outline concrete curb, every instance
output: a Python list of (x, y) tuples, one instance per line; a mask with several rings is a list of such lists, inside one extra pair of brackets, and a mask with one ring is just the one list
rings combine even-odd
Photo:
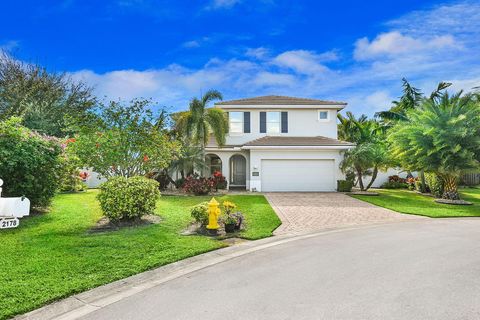
[(365, 225), (352, 227), (332, 228), (310, 233), (287, 234), (249, 242), (243, 242), (237, 245), (202, 254), (173, 263), (120, 280), (69, 297), (14, 318), (18, 320), (69, 320), (78, 318), (140, 292), (196, 271), (251, 253), (290, 242), (335, 233), (376, 227), (388, 224), (398, 224), (398, 222), (416, 222), (420, 220), (409, 220)]

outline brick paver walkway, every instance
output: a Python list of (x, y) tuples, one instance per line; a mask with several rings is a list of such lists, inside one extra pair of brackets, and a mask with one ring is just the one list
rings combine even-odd
[(390, 222), (417, 219), (425, 219), (418, 216), (402, 214), (364, 202), (341, 193), (265, 193), (266, 197), (282, 221), (282, 225), (273, 234), (298, 233), (319, 230), (328, 228), (361, 225), (384, 222)]

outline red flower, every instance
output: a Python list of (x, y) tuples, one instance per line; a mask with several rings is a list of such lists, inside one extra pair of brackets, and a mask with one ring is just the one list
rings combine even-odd
[(76, 142), (76, 139), (74, 138), (70, 138), (66, 140), (66, 142), (67, 144)]
[(149, 160), (149, 159), (148, 155), (144, 155), (143, 160), (144, 162), (148, 162)]

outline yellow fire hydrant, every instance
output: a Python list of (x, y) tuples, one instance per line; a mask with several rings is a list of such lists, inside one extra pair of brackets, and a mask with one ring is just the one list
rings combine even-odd
[(219, 203), (214, 199), (216, 198), (212, 198), (210, 202), (208, 204), (208, 209), (209, 223), (206, 228), (211, 230), (215, 230), (219, 229), (218, 220), (220, 213)]

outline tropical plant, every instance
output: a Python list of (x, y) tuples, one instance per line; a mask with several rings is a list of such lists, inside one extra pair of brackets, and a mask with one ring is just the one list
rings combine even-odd
[(56, 138), (48, 136), (42, 135), (21, 125), (21, 119), (14, 117), (5, 121), (0, 121), (0, 178), (4, 179), (3, 192), (3, 196), (17, 197), (26, 196), (31, 202), (32, 206), (37, 208), (46, 207), (49, 205), (59, 186), (62, 169), (62, 147), (60, 141)]
[(480, 167), (480, 107), (478, 99), (475, 95), (459, 93), (451, 95), (447, 93), (430, 99), (425, 99), (419, 108), (407, 111), (408, 122), (396, 124), (390, 131), (388, 139), (391, 145), (391, 150), (394, 156), (402, 163), (403, 167), (413, 170), (423, 170), (434, 173), (444, 181), (444, 189), (442, 197), (448, 199), (459, 199), (457, 188), (457, 181), (463, 170), (476, 169)]
[(112, 221), (127, 220), (137, 219), (147, 214), (154, 214), (156, 203), (160, 195), (158, 183), (154, 180), (139, 176), (127, 178), (125, 177), (114, 177), (103, 183), (100, 187), (100, 192), (97, 197), (104, 215)]
[(179, 172), (183, 180), (185, 177), (193, 174), (195, 170), (201, 173), (206, 167), (205, 161), (203, 157), (204, 153), (201, 147), (196, 146), (188, 144), (183, 144), (180, 149), (179, 154), (171, 163), (168, 171), (171, 174), (175, 172)]
[(147, 100), (133, 100), (129, 105), (116, 101), (112, 101), (106, 105), (102, 105), (101, 112), (96, 120), (83, 124), (79, 129), (75, 142), (69, 144), (67, 150), (74, 153), (79, 160), (79, 167), (89, 167), (104, 177), (122, 176), (127, 177), (143, 175), (153, 171), (158, 172), (168, 167), (178, 153), (179, 143), (171, 139), (165, 125), (163, 112), (156, 118), (149, 106), (151, 102)]
[[(212, 134), (215, 138), (217, 144), (221, 146), (225, 144), (226, 134), (228, 131), (228, 122), (225, 114), (221, 109), (215, 108), (207, 108), (209, 103), (215, 100), (222, 100), (223, 98), (220, 92), (215, 90), (209, 90), (199, 99), (194, 97), (190, 102), (188, 111), (177, 114), (175, 118), (176, 122), (176, 130), (182, 135), (196, 144), (200, 145), (203, 152)], [(202, 160), (206, 157), (202, 156)]]
[[(341, 168), (344, 173), (353, 171), (356, 175), (358, 185), (362, 191), (366, 191), (371, 187), (377, 176), (380, 169), (385, 169), (388, 162), (387, 151), (384, 141), (384, 132), (382, 127), (374, 120), (369, 120), (364, 114), (357, 119), (351, 112), (347, 112), (346, 118), (339, 114), (338, 118), (340, 122), (339, 127), (339, 138), (345, 140), (355, 143), (356, 147), (345, 152), (344, 159), (341, 164)], [(371, 181), (365, 186), (362, 177), (366, 175), (371, 175)]]
[[(399, 101), (393, 101), (393, 106), (387, 111), (383, 111), (375, 113), (375, 117), (380, 118), (385, 128), (390, 128), (399, 122), (409, 122), (407, 112), (417, 108), (427, 99), (433, 100), (441, 97), (446, 89), (451, 85), (451, 83), (445, 82), (440, 82), (435, 90), (431, 92), (429, 98), (425, 97), (421, 90), (413, 86), (404, 77), (402, 80), (403, 94)], [(421, 188), (421, 192), (426, 192), (426, 183), (423, 169), (420, 169)]]
[(46, 68), (36, 64), (22, 62), (0, 50), (0, 120), (4, 120), (13, 116), (22, 117), (21, 123), (25, 126), (46, 135), (61, 137), (71, 134), (70, 122), (83, 121), (96, 104), (96, 100), (92, 92), (92, 88), (80, 81), (73, 81), (67, 74), (49, 72)]

